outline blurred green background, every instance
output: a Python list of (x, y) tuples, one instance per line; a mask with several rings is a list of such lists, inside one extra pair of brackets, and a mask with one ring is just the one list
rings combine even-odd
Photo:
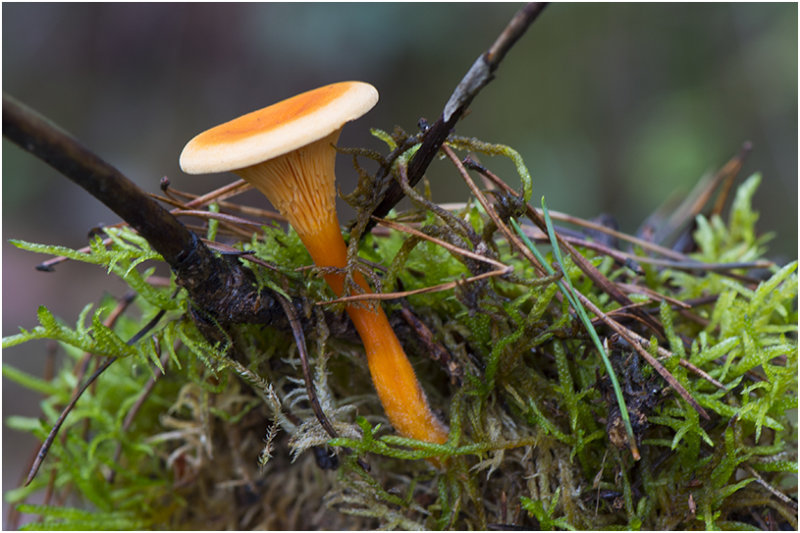
[[(797, 4), (772, 4), (557, 4), (549, 6), (501, 64), (495, 80), (480, 93), (456, 132), (510, 145), (522, 154), (534, 178), (534, 200), (545, 194), (550, 208), (585, 217), (610, 212), (629, 233), (675, 191), (689, 191), (703, 173), (717, 169), (748, 140), (755, 146), (741, 175), (762, 171), (764, 179), (756, 198), (761, 230), (780, 234), (770, 245), (772, 256), (783, 262), (797, 256), (798, 71)], [(367, 127), (415, 129), (419, 116), (434, 121), (457, 83), (478, 55), (489, 46), (520, 5), (503, 3), (431, 4), (6, 4), (2, 6), (3, 90), (48, 116), (149, 191), (157, 191), (159, 179), (166, 174), (176, 187), (201, 193), (230, 179), (187, 177), (177, 167), (178, 154), (189, 139), (203, 129), (304, 90), (335, 81), (357, 79), (374, 83), (382, 96), (377, 108), (343, 133), (341, 145), (383, 147), (368, 135)], [(34, 325), (37, 305), (45, 304), (71, 324), (84, 303), (98, 300), (105, 290), (120, 296), (125, 288), (87, 265), (63, 265), (49, 275), (32, 269), (43, 258), (11, 248), (6, 241), (11, 238), (81, 247), (89, 227), (118, 219), (80, 189), (11, 144), (3, 140), (3, 336)], [(10, 489), (33, 450), (32, 443), (6, 430), (3, 445), (4, 486)], [(436, 201), (462, 201), (468, 192), (447, 164), (436, 162), (429, 173)], [(39, 371), (46, 346), (31, 344), (3, 353), (5, 362)], [(36, 401), (6, 383), (3, 389), (3, 415), (37, 412)], [(511, 164), (484, 158), (484, 163), (516, 185)], [(353, 174), (346, 161), (340, 161), (339, 182), (343, 192), (352, 189)]]

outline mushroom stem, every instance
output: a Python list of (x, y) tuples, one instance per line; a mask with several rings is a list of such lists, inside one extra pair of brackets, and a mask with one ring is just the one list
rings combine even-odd
[[(288, 220), (295, 229), (317, 266), (344, 269), (347, 265), (347, 249), (341, 234), (335, 207), (334, 169), (335, 153), (333, 146), (341, 131), (337, 131), (298, 150), (235, 172), (259, 189)], [(362, 304), (351, 304), (345, 307), (363, 342), (372, 379), (386, 414), (394, 428), (402, 435), (427, 442), (444, 443), (447, 439), (447, 430), (431, 410), (413, 369), (382, 308), (377, 304), (366, 307)], [(344, 291), (344, 274), (333, 273), (323, 276), (338, 298)], [(372, 292), (362, 275), (356, 271), (352, 279), (367, 293)], [(320, 187), (320, 182), (330, 183), (330, 187)]]

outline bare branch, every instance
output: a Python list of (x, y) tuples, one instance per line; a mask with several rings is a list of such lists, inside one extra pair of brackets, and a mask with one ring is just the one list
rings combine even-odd
[[(479, 56), (453, 92), (438, 120), (425, 131), (421, 146), (410, 163), (408, 169), (409, 183), (412, 187), (419, 181), (455, 125), (474, 98), (493, 78), (493, 74), (506, 54), (546, 7), (547, 3), (534, 2), (526, 5), (517, 12), (488, 50)], [(373, 216), (383, 218), (403, 197), (403, 192), (396, 182), (391, 182), (380, 204), (373, 211)], [(368, 232), (374, 224), (370, 221), (364, 233)]]
[(197, 237), (115, 168), (101, 159), (68, 134), (30, 109), (4, 94), (3, 99), (3, 135), (54, 168), (94, 196), (137, 230), (172, 267), (179, 274), (184, 260), (195, 253), (200, 254)]
[(257, 285), (254, 275), (231, 257), (218, 257), (192, 232), (114, 167), (101, 159), (71, 136), (33, 111), (4, 94), (3, 99), (3, 135), (38, 158), (47, 163), (94, 196), (118, 215), (143, 236), (156, 251), (160, 253), (176, 274), (178, 283), (186, 288), (194, 305), (193, 314), (205, 336), (212, 334), (212, 324), (269, 323), (282, 318), (279, 307), (269, 291), (255, 289)]

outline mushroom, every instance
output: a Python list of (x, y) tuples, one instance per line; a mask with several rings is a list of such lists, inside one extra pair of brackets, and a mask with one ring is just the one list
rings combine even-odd
[[(186, 145), (180, 157), (180, 167), (188, 174), (199, 174), (232, 171), (259, 189), (292, 225), (317, 266), (344, 269), (347, 263), (346, 250), (335, 207), (335, 144), (345, 123), (360, 117), (378, 102), (378, 91), (368, 83), (350, 81), (323, 86), (242, 116), (199, 134)], [(363, 342), (372, 379), (389, 421), (400, 434), (422, 441), (444, 443), (447, 439), (447, 430), (431, 410), (413, 369), (386, 316), (379, 305), (367, 306), (352, 304), (345, 307)], [(330, 272), (323, 277), (338, 297), (344, 292), (344, 275)], [(366, 292), (371, 292), (363, 276), (357, 271), (352, 278)]]

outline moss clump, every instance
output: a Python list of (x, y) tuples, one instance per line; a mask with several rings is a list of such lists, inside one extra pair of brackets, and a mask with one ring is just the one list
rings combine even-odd
[[(465, 204), (447, 212), (424, 193), (412, 193), (413, 209), (395, 216), (423, 232), (420, 236), (387, 229), (363, 237), (359, 254), (371, 264), (384, 292), (403, 291), (403, 297), (383, 302), (433, 405), (450, 424), (450, 441), (440, 446), (393, 436), (373, 390), (358, 339), (315, 271), (295, 234), (272, 225), (236, 245), (260, 261), (243, 258), (261, 283), (289, 297), (302, 321), (315, 398), (337, 436), (333, 439), (315, 416), (302, 371), (302, 356), (288, 327), (240, 325), (224, 332), (225, 342), (212, 345), (199, 333), (173, 280), (162, 284), (140, 263), (159, 260), (146, 243), (127, 230), (106, 230), (113, 237), (110, 247), (95, 239), (88, 255), (59, 247), (16, 242), (21, 247), (103, 266), (130, 284), (138, 312), (109, 318), (118, 302), (102, 301), (93, 314), (88, 306), (72, 329), (41, 308), (41, 326), (4, 339), (4, 349), (32, 339), (57, 339), (67, 355), (57, 375), (48, 382), (4, 365), (4, 376), (44, 394), (42, 420), (14, 417), (7, 424), (44, 439), (81, 380), (108, 357), (119, 357), (79, 399), (55, 440), (40, 472), (30, 485), (5, 493), (21, 512), (39, 514), (46, 528), (315, 529), (386, 528), (481, 529), (506, 526), (551, 529), (642, 528), (646, 529), (796, 527), (797, 263), (768, 267), (755, 277), (746, 264), (762, 260), (765, 250), (750, 203), (760, 178), (754, 175), (740, 186), (727, 218), (698, 216), (693, 234), (696, 250), (678, 260), (651, 262), (653, 254), (639, 251), (636, 265), (621, 260), (621, 247), (602, 246), (575, 232), (570, 241), (581, 254), (553, 254), (552, 241), (524, 220), (541, 221), (526, 204), (534, 188), (520, 157), (511, 149), (466, 139), (453, 139), (450, 148), (511, 157), (523, 183), (520, 196), (501, 187), (488, 195), (465, 188)], [(638, 335), (635, 347), (590, 312), (607, 364), (567, 295), (570, 286), (626, 331)], [(357, 164), (362, 183), (349, 198), (359, 212), (356, 230), (363, 228), (382, 183)], [(375, 152), (355, 151), (392, 167), (387, 179), (401, 179), (413, 147), (390, 164)], [(538, 242), (554, 269), (552, 276), (515, 229)], [(45, 507), (22, 504), (30, 494), (47, 488), (54, 497)], [(414, 144), (400, 131), (376, 134), (392, 147)], [(207, 235), (231, 242), (224, 223), (213, 223)], [(157, 315), (159, 320), (136, 344), (125, 343)], [(469, 166), (489, 179), (494, 175), (474, 163)], [(737, 263), (739, 268), (717, 269), (719, 263)]]

